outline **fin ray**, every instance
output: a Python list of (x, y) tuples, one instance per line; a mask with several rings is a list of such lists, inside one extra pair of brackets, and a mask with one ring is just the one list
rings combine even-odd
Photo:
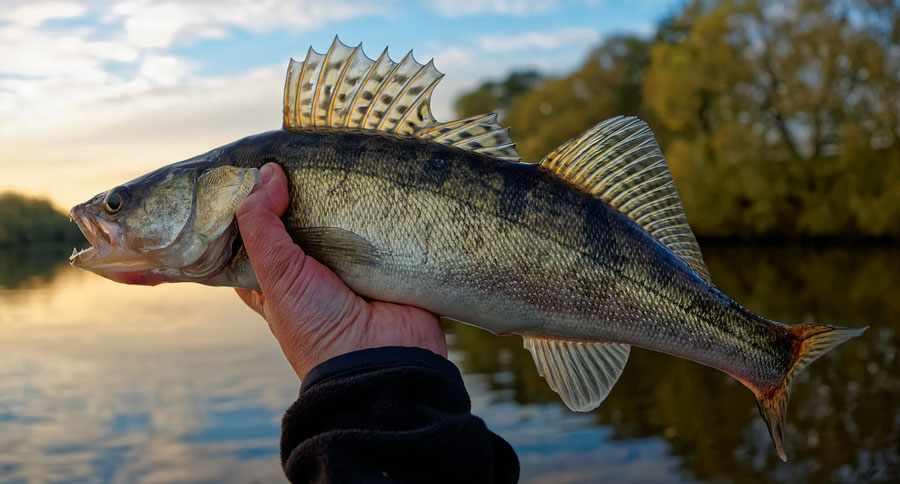
[(484, 153), (494, 157), (510, 161), (517, 161), (521, 159), (515, 149), (515, 145), (509, 137), (507, 128), (499, 126), (496, 113), (477, 115), (451, 122), (438, 124), (420, 131), (416, 135), (425, 139), (431, 139), (438, 142), (463, 149)]
[(624, 369), (630, 350), (630, 345), (615, 343), (590, 343), (544, 338), (524, 337), (524, 346), (531, 352), (539, 374), (544, 377), (551, 388), (559, 394), (565, 404), (574, 411), (588, 411), (596, 407), (604, 400)]
[(380, 262), (380, 258), (376, 250), (369, 241), (353, 232), (334, 227), (301, 227), (297, 228), (289, 228), (288, 231), (294, 241), (303, 248), (306, 254), (323, 263), (339, 274), (355, 266), (377, 266)]
[[(661, 152), (649, 128), (644, 122), (632, 117), (618, 117), (609, 119), (558, 147), (541, 161), (540, 166), (563, 179), (602, 199), (627, 216), (679, 257), (699, 276), (711, 285), (711, 279), (695, 237), (688, 224), (672, 178)], [(673, 235), (678, 244), (672, 243)]]

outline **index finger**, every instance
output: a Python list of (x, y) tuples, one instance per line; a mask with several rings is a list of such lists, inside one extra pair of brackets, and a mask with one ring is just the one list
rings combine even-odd
[(280, 218), (287, 208), (289, 201), (286, 175), (280, 166), (274, 163), (269, 163), (260, 168), (260, 183), (256, 188), (242, 203), (237, 212), (236, 216), (242, 239), (262, 290), (268, 293), (281, 279), (297, 277), (303, 265), (305, 254), (292, 240)]

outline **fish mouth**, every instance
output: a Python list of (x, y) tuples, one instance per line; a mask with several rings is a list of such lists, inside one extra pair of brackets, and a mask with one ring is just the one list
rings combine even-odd
[(69, 262), (76, 268), (87, 268), (91, 262), (107, 257), (112, 251), (112, 247), (113, 243), (110, 237), (109, 224), (105, 224), (101, 225), (96, 219), (87, 214), (82, 206), (75, 206), (70, 212), (70, 219), (74, 221), (91, 246), (80, 251), (75, 247), (72, 254), (69, 258)]

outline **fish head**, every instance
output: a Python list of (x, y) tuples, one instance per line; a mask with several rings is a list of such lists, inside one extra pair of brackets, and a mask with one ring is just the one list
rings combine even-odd
[(154, 285), (158, 283), (184, 281), (203, 282), (221, 270), (233, 256), (233, 246), (238, 234), (235, 218), (236, 210), (258, 181), (258, 170), (254, 168), (240, 168), (229, 165), (216, 165), (205, 160), (192, 159), (160, 169), (99, 194), (71, 209), (70, 215), (92, 246), (73, 253), (69, 262), (76, 268), (91, 271), (114, 281), (130, 284)]

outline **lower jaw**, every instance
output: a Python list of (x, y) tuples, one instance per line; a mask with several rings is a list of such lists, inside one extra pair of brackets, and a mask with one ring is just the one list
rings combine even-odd
[(172, 277), (160, 274), (147, 270), (124, 272), (101, 270), (97, 270), (92, 272), (94, 272), (101, 276), (116, 282), (133, 285), (143, 285), (154, 286), (161, 283), (176, 281)]

